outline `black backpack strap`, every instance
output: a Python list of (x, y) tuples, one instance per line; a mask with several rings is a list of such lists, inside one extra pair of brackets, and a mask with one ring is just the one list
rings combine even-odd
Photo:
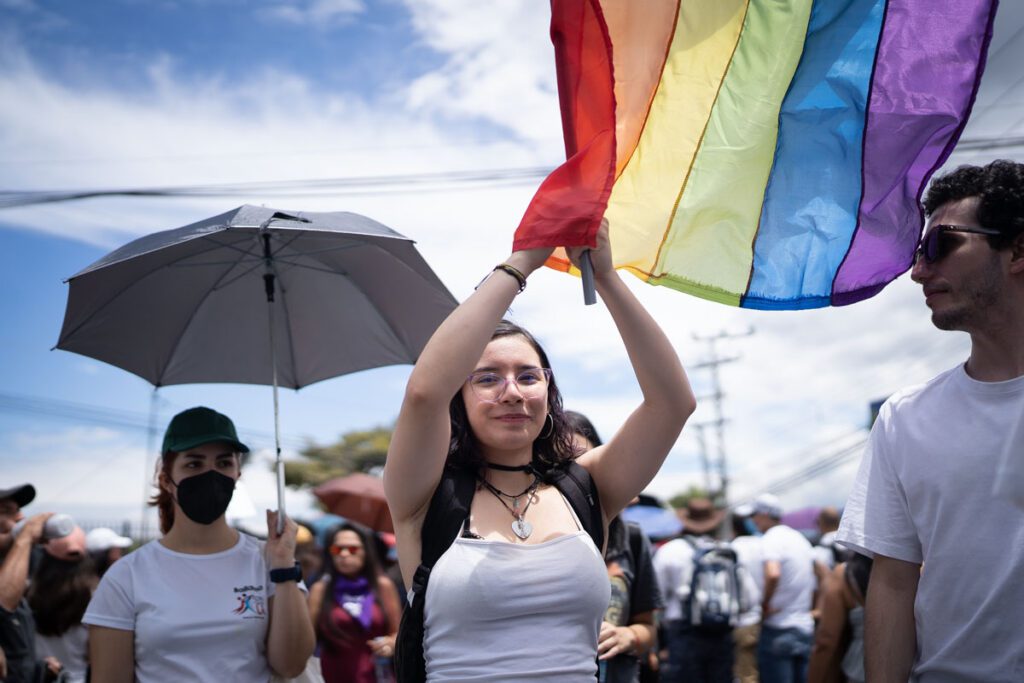
[(469, 513), (476, 486), (475, 478), (472, 473), (462, 469), (446, 468), (432, 498), (421, 529), (421, 563), (417, 568), (412, 581), (412, 601), (403, 611), (396, 644), (394, 662), (399, 683), (422, 683), (425, 679), (425, 665), (423, 648), (425, 593), (433, 566), (456, 539)]
[(431, 568), (456, 539), (469, 513), (476, 486), (475, 476), (465, 469), (446, 468), (431, 500), (421, 531), (421, 565)]
[(592, 477), (585, 468), (574, 461), (551, 471), (550, 476), (551, 481), (565, 497), (575, 512), (581, 523), (599, 551), (603, 552), (605, 539), (604, 523), (598, 491)]

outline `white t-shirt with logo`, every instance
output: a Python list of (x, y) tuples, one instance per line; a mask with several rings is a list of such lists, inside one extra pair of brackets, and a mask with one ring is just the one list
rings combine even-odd
[(779, 562), (781, 574), (769, 606), (772, 613), (763, 619), (763, 623), (771, 628), (784, 629), (794, 628), (806, 633), (813, 632), (814, 624), (811, 612), (816, 581), (813, 566), (814, 559), (811, 544), (801, 533), (783, 524), (777, 524), (766, 531), (761, 539), (764, 562), (773, 561)]
[(269, 616), (269, 598), (275, 593), (264, 557), (264, 543), (241, 532), (238, 543), (229, 550), (207, 555), (183, 554), (168, 549), (155, 540), (113, 564), (103, 577), (82, 619), (85, 624), (134, 631), (136, 679), (139, 683), (162, 683), (168, 681), (226, 682), (231, 681), (268, 681), (271, 673), (264, 650)]
[(910, 680), (922, 683), (1019, 683), (1024, 680), (1024, 639), (1019, 628), (1024, 604), (1024, 510), (1007, 497), (992, 495), (1008, 437), (1020, 426), (1024, 412), (1024, 376), (1001, 382), (980, 382), (969, 377), (961, 364), (927, 383), (898, 392), (883, 405), (868, 442), (836, 539), (862, 554), (879, 555), (923, 565), (914, 607), (918, 649)]

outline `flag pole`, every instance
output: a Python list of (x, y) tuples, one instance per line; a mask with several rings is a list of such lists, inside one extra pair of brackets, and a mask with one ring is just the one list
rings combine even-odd
[(581, 275), (585, 305), (594, 305), (596, 302), (596, 291), (594, 281), (594, 276), (593, 267), (590, 255), (590, 249), (583, 251), (580, 258), (579, 267)]

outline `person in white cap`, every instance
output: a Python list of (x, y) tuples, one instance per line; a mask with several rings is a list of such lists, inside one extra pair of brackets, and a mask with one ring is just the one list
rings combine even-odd
[(97, 527), (89, 531), (86, 535), (86, 549), (95, 562), (97, 574), (101, 577), (112, 564), (123, 556), (124, 550), (130, 547), (134, 543), (131, 538), (117, 534), (114, 530), (108, 527)]
[(782, 510), (779, 498), (770, 494), (762, 494), (755, 499), (753, 520), (763, 535), (764, 579), (762, 598), (762, 625), (758, 648), (758, 664), (761, 683), (788, 683), (805, 680), (813, 639), (814, 622), (811, 612), (816, 583), (812, 547), (808, 540), (797, 531), (781, 523)]

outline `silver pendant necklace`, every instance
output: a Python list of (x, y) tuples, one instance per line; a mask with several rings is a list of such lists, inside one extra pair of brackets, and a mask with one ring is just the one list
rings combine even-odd
[[(533, 483), (525, 490), (519, 494), (514, 496), (502, 492), (484, 479), (479, 480), (484, 485), (514, 517), (511, 527), (514, 534), (521, 540), (527, 540), (533, 531), (532, 524), (525, 520), (525, 516), (533, 500), (533, 496), (539, 484), (539, 480), (535, 477)], [(527, 501), (521, 512), (519, 508), (520, 497), (527, 496)], [(506, 497), (513, 501), (511, 507), (504, 499)]]

